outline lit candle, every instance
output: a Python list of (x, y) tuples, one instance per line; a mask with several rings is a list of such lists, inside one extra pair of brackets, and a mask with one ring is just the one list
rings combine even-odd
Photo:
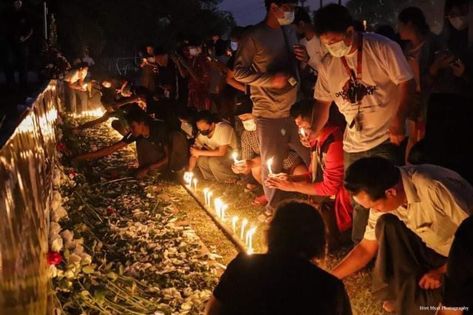
[(245, 218), (244, 218), (241, 225), (240, 238), (241, 239), (243, 240), (244, 235), (246, 226), (248, 224), (248, 220)]
[(239, 216), (233, 216), (232, 219), (232, 227), (233, 233), (236, 233), (236, 226), (239, 218), (237, 217)]
[(208, 198), (209, 188), (207, 187), (203, 189), (204, 199), (204, 203), (206, 207), (208, 204)]
[(232, 158), (234, 162), (234, 164), (238, 164), (240, 161), (238, 159), (238, 154), (235, 150), (232, 154)]
[(273, 157), (269, 159), (268, 158), (267, 162), (266, 162), (269, 173), (269, 175), (272, 175), (273, 174), (272, 167), (273, 161)]
[(213, 194), (213, 192), (211, 191), (209, 191), (207, 196), (208, 200), (207, 204), (210, 208), (211, 206), (211, 198)]
[(306, 137), (305, 129), (304, 128), (300, 128), (299, 131), (302, 137)]
[(197, 178), (194, 178), (193, 181), (194, 186), (194, 190), (197, 191), (197, 185), (198, 181)]
[(228, 205), (223, 203), (221, 207), (221, 217), (222, 221), (225, 221), (225, 216), (227, 208), (228, 210)]
[(250, 256), (254, 251), (253, 246), (253, 237), (256, 231), (256, 227), (252, 227), (248, 232), (247, 248), (247, 252)]
[(220, 213), (222, 205), (222, 200), (220, 198), (216, 198), (214, 202), (214, 208), (216, 212), (218, 218), (219, 216), (220, 218)]

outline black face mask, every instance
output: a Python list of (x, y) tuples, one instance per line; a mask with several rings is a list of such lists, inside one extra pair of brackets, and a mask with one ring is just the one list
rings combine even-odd
[(201, 135), (206, 136), (207, 136), (211, 133), (211, 129), (206, 129), (208, 130), (199, 131)]

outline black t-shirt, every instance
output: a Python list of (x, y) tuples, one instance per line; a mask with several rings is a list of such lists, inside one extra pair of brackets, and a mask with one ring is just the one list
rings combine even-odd
[(30, 15), (25, 9), (15, 10), (12, 9), (7, 12), (6, 16), (7, 29), (9, 29), (7, 36), (10, 41), (16, 44), (20, 43), (20, 36), (27, 36), (31, 32), (32, 28), (31, 20)]
[(214, 296), (222, 303), (222, 310), (221, 314), (226, 315), (290, 315), (340, 315), (351, 314), (350, 303), (342, 281), (338, 279), (312, 264), (308, 261), (297, 258), (285, 258), (267, 254), (248, 256), (240, 253), (228, 266), (214, 292)]
[(150, 125), (150, 134), (148, 138), (140, 137), (135, 137), (130, 133), (124, 136), (123, 141), (129, 144), (136, 141), (140, 139), (145, 139), (151, 142), (159, 148), (163, 148), (169, 145), (168, 129), (165, 123), (161, 121), (153, 120)]

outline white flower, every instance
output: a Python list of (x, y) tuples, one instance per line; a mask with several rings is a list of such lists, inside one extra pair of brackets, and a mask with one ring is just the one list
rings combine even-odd
[(49, 267), (48, 274), (50, 278), (54, 278), (58, 276), (58, 270), (55, 265), (50, 265)]
[(51, 207), (53, 211), (57, 209), (61, 206), (62, 202), (62, 198), (60, 193), (58, 191), (54, 191), (53, 194), (51, 202)]
[(52, 213), (51, 217), (52, 221), (58, 222), (62, 219), (66, 217), (67, 217), (67, 211), (61, 206), (55, 210), (52, 211)]
[(63, 240), (60, 236), (56, 236), (55, 238), (51, 240), (51, 245), (50, 249), (55, 252), (60, 252), (63, 248)]
[(92, 259), (91, 255), (90, 255), (86, 253), (82, 253), (80, 256), (82, 260), (82, 265), (88, 265), (92, 263)]
[(69, 230), (63, 230), (65, 231), (61, 232), (61, 235), (64, 240), (64, 241), (69, 242), (73, 240), (74, 236), (74, 232), (73, 232)]
[(57, 222), (50, 222), (49, 235), (49, 239), (53, 239), (57, 234), (58, 236), (62, 228), (61, 227)]
[(73, 279), (75, 276), (74, 272), (71, 270), (66, 270), (68, 271), (64, 272), (64, 276), (69, 279)]
[(71, 254), (68, 259), (68, 262), (71, 264), (80, 264), (81, 260), (81, 257), (80, 256), (75, 254)]

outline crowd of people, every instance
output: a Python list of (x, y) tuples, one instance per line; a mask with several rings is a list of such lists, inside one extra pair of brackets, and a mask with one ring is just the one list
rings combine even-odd
[[(384, 25), (371, 33), (363, 23), (355, 21), (344, 6), (332, 4), (319, 8), (313, 18), (293, 0), (265, 0), (267, 12), (265, 20), (254, 26), (234, 28), (228, 41), (214, 35), (203, 41), (188, 39), (173, 49), (147, 44), (140, 56), (141, 77), (138, 83), (126, 78), (109, 76), (87, 79), (91, 60), (82, 58), (65, 76), (67, 108), (75, 114), (90, 109), (91, 89), (96, 90), (106, 112), (102, 117), (73, 128), (77, 133), (113, 118), (112, 125), (124, 138), (113, 145), (75, 156), (73, 162), (97, 159), (136, 141), (138, 166), (134, 173), (138, 179), (156, 171), (181, 177), (190, 171), (202, 178), (224, 184), (241, 184), (249, 193), (262, 188), (263, 193), (253, 201), (265, 207), (259, 219), (267, 224), (268, 253), (249, 256), (240, 255), (228, 266), (208, 305), (207, 314), (351, 314), (351, 307), (342, 280), (375, 261), (373, 271), (373, 292), (382, 301), (384, 310), (401, 314), (418, 314), (437, 309), (440, 314), (473, 314), (473, 259), (472, 224), (473, 200), (472, 173), (469, 167), (467, 142), (472, 133), (469, 120), (473, 98), (473, 2), (468, 0), (446, 0), (444, 31), (439, 35), (432, 33), (422, 10), (416, 7), (405, 8), (398, 15), (398, 34)], [(327, 252), (349, 244), (355, 245), (344, 259), (330, 271), (323, 271), (315, 261)], [(295, 196), (306, 201), (286, 201)]]

